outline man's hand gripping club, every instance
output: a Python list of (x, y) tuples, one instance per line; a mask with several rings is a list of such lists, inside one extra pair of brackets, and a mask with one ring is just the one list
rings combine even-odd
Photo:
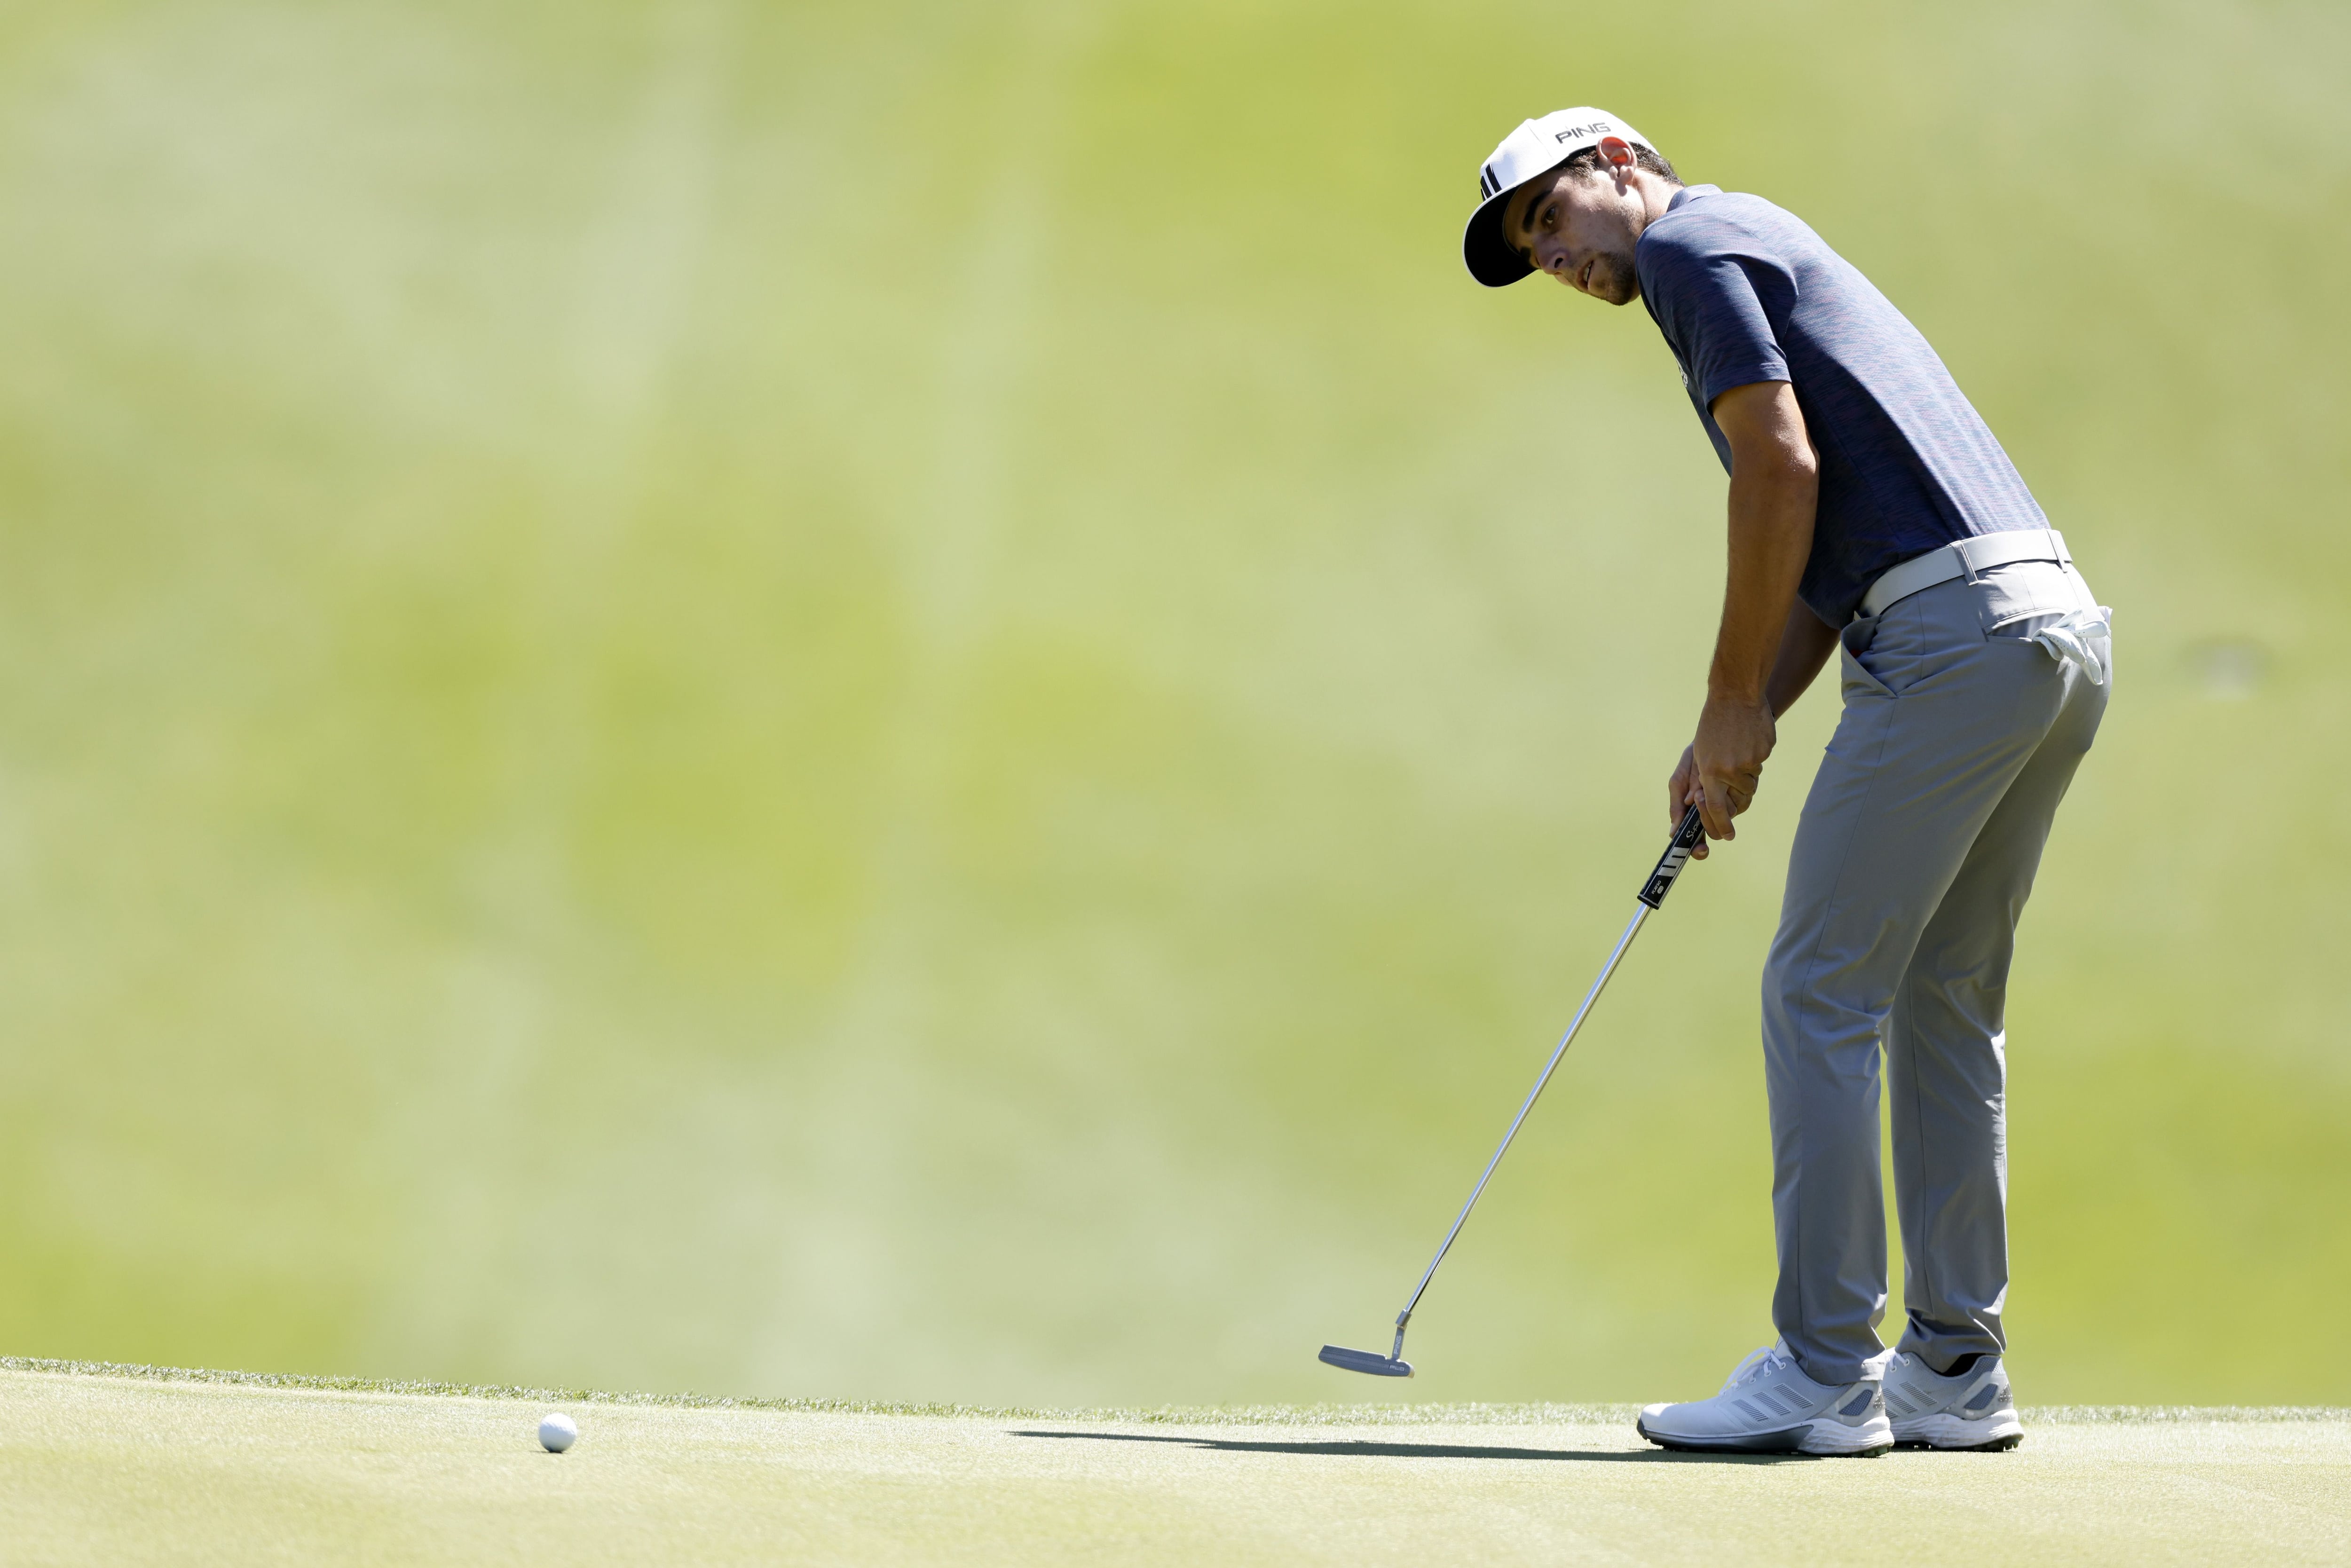
[[(1729, 390), (1715, 399), (1710, 411), (1732, 450), (1729, 496), (1729, 562), (1724, 610), (1697, 733), (1668, 782), (1668, 821), (1678, 821), (1687, 806), (1698, 804), (1708, 839), (1735, 838), (1732, 820), (1750, 805), (1776, 739), (1776, 721), (1811, 685), (1835, 643), (1836, 634), (1796, 598), (1796, 590), (1811, 549), (1818, 491), (1818, 462), (1792, 388), (1786, 382), (1764, 381)], [(1694, 852), (1701, 859), (1708, 852), (1703, 841)]]

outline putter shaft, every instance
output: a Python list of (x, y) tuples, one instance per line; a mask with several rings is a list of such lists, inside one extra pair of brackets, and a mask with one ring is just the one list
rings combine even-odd
[(1418, 1303), (1511, 1143), (1544, 1090), (1563, 1056), (1649, 915), (1661, 906), (1703, 834), (1700, 812), (1695, 805), (1687, 809), (1655, 870), (1638, 893), (1635, 911), (1545, 1065), (1535, 1084), (1509, 1127), (1395, 1322), (1395, 1334), (1389, 1360), (1399, 1364), (1406, 1326)]
[(1646, 901), (1636, 904), (1636, 910), (1548, 1061), (1538, 1080), (1506, 1132), (1403, 1311), (1398, 1314), (1393, 1358), (1399, 1359), (1406, 1324), (1447, 1251), (1459, 1233), (1506, 1152), (1547, 1085), (1562, 1059), (1653, 908)]

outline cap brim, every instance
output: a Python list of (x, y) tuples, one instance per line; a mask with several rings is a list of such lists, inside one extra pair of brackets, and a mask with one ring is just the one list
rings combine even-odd
[(1489, 288), (1508, 286), (1531, 274), (1535, 268), (1504, 238), (1504, 215), (1515, 186), (1486, 200), (1473, 213), (1463, 232), (1463, 257), (1468, 270), (1475, 280)]

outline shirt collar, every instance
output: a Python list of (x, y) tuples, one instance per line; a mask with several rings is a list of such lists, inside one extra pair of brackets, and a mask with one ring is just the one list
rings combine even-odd
[(1684, 204), (1696, 199), (1722, 193), (1720, 187), (1713, 184), (1699, 184), (1692, 186), (1687, 186), (1677, 191), (1668, 203), (1668, 213), (1679, 209)]

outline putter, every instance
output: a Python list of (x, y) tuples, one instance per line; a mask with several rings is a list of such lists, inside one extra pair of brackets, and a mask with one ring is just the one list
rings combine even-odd
[(1394, 1345), (1388, 1355), (1325, 1343), (1317, 1359), (1336, 1367), (1374, 1376), (1412, 1377), (1415, 1368), (1400, 1357), (1407, 1324), (1435, 1274), (1513, 1140), (1627, 949), (1650, 914), (1660, 908), (1703, 833), (1699, 810), (1695, 805), (1687, 810), (1661, 859), (1639, 893), (1635, 911), (1489, 1161), (1395, 1322)]

